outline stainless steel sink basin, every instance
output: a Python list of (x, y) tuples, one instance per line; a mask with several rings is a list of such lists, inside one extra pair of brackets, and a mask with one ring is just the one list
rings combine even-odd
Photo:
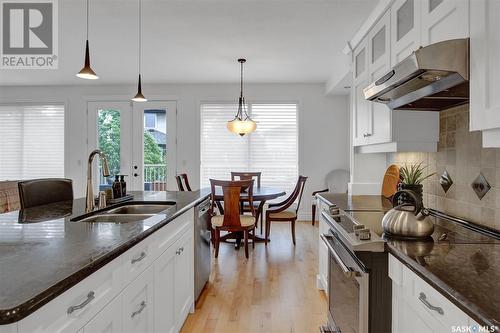
[(125, 215), (132, 214), (157, 214), (166, 210), (175, 204), (130, 204), (108, 210), (105, 214), (127, 214)]
[(99, 222), (106, 223), (118, 223), (116, 224), (135, 222), (141, 221), (153, 216), (155, 214), (101, 214), (92, 216), (79, 220), (79, 222), (99, 223)]

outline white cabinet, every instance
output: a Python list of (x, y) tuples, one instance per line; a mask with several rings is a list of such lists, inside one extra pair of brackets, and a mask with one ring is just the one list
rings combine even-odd
[(158, 259), (154, 265), (155, 294), (155, 314), (154, 318), (155, 324), (155, 332), (159, 332), (172, 333), (176, 332), (176, 314), (174, 297), (171, 296), (175, 294), (175, 287), (174, 283), (175, 269), (174, 270), (177, 248), (171, 245)]
[(470, 130), (490, 130), (482, 133), (487, 146), (494, 147), (500, 147), (500, 140), (494, 140), (500, 136), (500, 116), (500, 65), (500, 44), (498, 40), (498, 33), (500, 30), (500, 1), (494, 0), (471, 0), (470, 13)]
[(421, 10), (422, 0), (395, 0), (390, 9), (391, 13), (391, 66), (398, 64), (400, 62), (421, 46), (421, 30), (420, 26), (421, 22)]
[(123, 331), (133, 333), (142, 333), (153, 332), (153, 327), (154, 323), (153, 319), (154, 313), (154, 274), (153, 267), (150, 266), (129, 285), (123, 292), (123, 309), (122, 313)]
[(81, 331), (81, 333), (120, 333), (123, 331), (122, 320), (122, 297), (117, 297), (111, 302), (100, 312), (91, 320), (85, 325)]
[(442, 41), (460, 38), (465, 38), (469, 36), (469, 0), (424, 0), (422, 3), (421, 13), (422, 17), (421, 22), (421, 42), (423, 46)]
[[(368, 84), (377, 80), (388, 72), (390, 68), (390, 13), (388, 10), (380, 19), (376, 25), (372, 28), (368, 35)], [(368, 102), (368, 115), (369, 119), (368, 124), (368, 133), (371, 134), (367, 137), (366, 144), (371, 144), (387, 142), (391, 141), (391, 110), (385, 104), (381, 103)]]
[(453, 326), (466, 326), (474, 324), (473, 320), (445, 297), (421, 278), (414, 273), (401, 262), (392, 255), (389, 255), (389, 275), (392, 281), (393, 296), (392, 301), (392, 332), (396, 333), (449, 332)]
[[(318, 289), (323, 290), (328, 294), (328, 287), (327, 283), (328, 279), (328, 249), (321, 238), (322, 237), (318, 237), (318, 258), (319, 256), (318, 264), (317, 287)], [(323, 210), (328, 210), (328, 206), (325, 202), (320, 199), (318, 199), (319, 225), (319, 235), (328, 233), (329, 227), (322, 214)]]
[(365, 38), (358, 46), (354, 52), (353, 65), (353, 80), (352, 93), (353, 115), (353, 145), (356, 146), (367, 144), (368, 137), (371, 135), (369, 128), (371, 122), (370, 103), (364, 97), (363, 90), (368, 84), (368, 55), (367, 39)]
[(155, 285), (155, 332), (162, 332), (171, 333), (180, 331), (185, 320), (192, 307), (194, 298), (194, 284), (190, 277), (193, 276), (193, 237), (192, 232), (186, 232), (170, 247), (158, 258), (154, 265)]
[(175, 291), (174, 295), (175, 305), (175, 313), (177, 325), (179, 332), (194, 303), (194, 285), (193, 280), (187, 277), (194, 276), (193, 269), (194, 271), (193, 262), (193, 237), (192, 233), (187, 233), (182, 237), (173, 246), (176, 250), (174, 273), (174, 279)]

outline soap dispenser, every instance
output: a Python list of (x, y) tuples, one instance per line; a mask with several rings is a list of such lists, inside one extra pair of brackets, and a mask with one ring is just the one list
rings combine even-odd
[(122, 190), (121, 183), (119, 179), (119, 175), (115, 175), (115, 179), (112, 185), (113, 194), (113, 198), (116, 199), (121, 197), (122, 195)]
[(124, 179), (124, 177), (127, 175), (120, 175), (120, 182), (121, 192), (122, 196), (125, 196), (127, 192), (126, 189), (126, 183)]

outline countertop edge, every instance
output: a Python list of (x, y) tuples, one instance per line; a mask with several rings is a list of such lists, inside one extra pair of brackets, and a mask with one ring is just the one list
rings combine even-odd
[[(176, 218), (197, 205), (209, 197), (209, 194), (207, 193), (194, 200), (177, 211), (172, 215), (116, 248), (107, 253), (89, 264), (83, 268), (75, 272), (37, 295), (29, 300), (22, 303), (15, 307), (8, 309), (0, 309), (0, 325), (14, 324), (27, 317), (37, 310), (65, 292), (113, 260), (163, 227)], [(13, 311), (16, 315), (12, 315)]]
[(477, 322), (479, 325), (493, 326), (500, 327), (500, 323), (493, 319), (489, 319), (482, 311), (455, 290), (451, 288), (438, 277), (419, 265), (414, 264), (413, 260), (396, 248), (387, 243), (387, 245), (390, 254), (394, 255), (398, 259), (407, 267), (444, 296), (451, 302)]

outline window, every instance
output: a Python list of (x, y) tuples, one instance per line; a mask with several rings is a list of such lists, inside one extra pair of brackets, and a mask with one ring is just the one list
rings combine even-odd
[(145, 128), (156, 128), (156, 117), (157, 117), (156, 113), (149, 113), (145, 112), (144, 114), (144, 118)]
[(64, 105), (13, 105), (11, 106), (0, 106), (0, 135), (2, 142), (0, 146), (0, 180), (16, 180), (51, 177), (64, 177)]
[(222, 179), (230, 179), (230, 171), (262, 171), (262, 186), (269, 186), (281, 188), (289, 192), (295, 185), (298, 175), (298, 139), (297, 104), (291, 103), (255, 103), (247, 105), (250, 115), (257, 123), (257, 130), (249, 135), (242, 137), (228, 131), (226, 127), (227, 121), (233, 118), (237, 110), (237, 104), (201, 104), (201, 159), (200, 178), (202, 187), (209, 187), (209, 178)]

